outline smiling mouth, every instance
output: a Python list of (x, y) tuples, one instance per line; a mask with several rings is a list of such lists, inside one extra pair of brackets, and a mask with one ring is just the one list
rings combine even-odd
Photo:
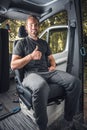
[(32, 30), (31, 33), (33, 34), (37, 34), (39, 32), (36, 30)]

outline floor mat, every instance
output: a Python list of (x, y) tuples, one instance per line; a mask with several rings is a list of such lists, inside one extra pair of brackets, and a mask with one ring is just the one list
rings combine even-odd
[(16, 89), (16, 85), (14, 80), (13, 78), (10, 82), (10, 87), (8, 91), (4, 93), (1, 93), (0, 96), (0, 120), (1, 120), (7, 117), (20, 111), (20, 104), (18, 95)]

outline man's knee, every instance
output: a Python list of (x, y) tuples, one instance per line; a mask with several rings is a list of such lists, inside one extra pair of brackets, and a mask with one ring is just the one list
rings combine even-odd
[(44, 85), (46, 85), (46, 81), (39, 75), (35, 73), (32, 73), (28, 75), (27, 76), (24, 80), (23, 83), (28, 86), (29, 85), (32, 89), (36, 89)]
[(81, 91), (81, 82), (77, 77), (73, 77), (71, 82), (73, 86), (73, 90), (74, 88), (76, 92), (77, 91), (79, 94)]
[(36, 104), (46, 107), (48, 99), (49, 93), (49, 87), (47, 83), (43, 80), (44, 81), (40, 82), (38, 86), (40, 87), (36, 87), (33, 91), (32, 96), (32, 101), (34, 104), (35, 106)]
[(35, 88), (33, 92), (35, 93), (39, 93), (37, 94), (42, 96), (42, 97), (47, 95), (48, 96), (50, 90), (48, 84), (47, 85), (46, 81), (43, 80), (39, 82), (37, 87)]
[(45, 82), (45, 78), (44, 80), (40, 75), (33, 73), (31, 73), (28, 78), (29, 80), (29, 85), (33, 92), (34, 93), (42, 94), (46, 95), (46, 93), (49, 93), (49, 87), (46, 81)]

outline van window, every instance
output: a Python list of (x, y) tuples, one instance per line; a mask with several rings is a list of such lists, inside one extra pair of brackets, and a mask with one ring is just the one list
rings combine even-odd
[(52, 54), (57, 54), (55, 53), (63, 52), (66, 46), (67, 42), (67, 38), (68, 30), (66, 26), (66, 28), (63, 26), (68, 24), (67, 21), (67, 15), (66, 11), (62, 11), (62, 12), (55, 15), (46, 20), (42, 23), (41, 23), (40, 27), (40, 31), (42, 31), (44, 25), (44, 29), (45, 27), (47, 31), (45, 31), (41, 37), (43, 40), (46, 40), (50, 47), (52, 52)]
[(64, 11), (59, 12), (56, 14), (50, 17), (40, 24), (40, 34), (42, 32), (49, 27), (57, 25), (68, 25), (68, 18), (67, 13), (64, 9)]
[(67, 30), (68, 32), (67, 28), (63, 28), (63, 25), (60, 30), (60, 28), (54, 28), (49, 30), (49, 34), (48, 36), (46, 31), (41, 38), (42, 38), (42, 39), (47, 41), (51, 49), (52, 53), (53, 54), (61, 52), (63, 52), (66, 46), (67, 38)]
[(49, 41), (50, 47), (52, 51), (53, 54), (64, 51), (66, 45), (67, 35), (67, 29), (58, 29), (60, 30), (56, 29), (55, 30), (51, 30), (50, 32), (50, 36), (49, 39), (50, 37)]
[(41, 38), (46, 41), (48, 41), (47, 38), (47, 30), (42, 36)]

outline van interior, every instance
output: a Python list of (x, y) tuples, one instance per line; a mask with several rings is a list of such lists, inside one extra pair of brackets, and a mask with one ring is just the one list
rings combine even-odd
[[(30, 0), (2, 0), (4, 1), (0, 1), (0, 119), (1, 123), (0, 124), (0, 128), (3, 130), (11, 130), (13, 129), (22, 130), (22, 128), (33, 130), (37, 127), (34, 121), (33, 113), (32, 111), (31, 94), (30, 90), (24, 88), (22, 84), (21, 80), (23, 77), (23, 70), (17, 71), (13, 71), (10, 66), (12, 52), (14, 45), (15, 41), (19, 40), (27, 35), (26, 31), (24, 34), (24, 32), (26, 20), (29, 15), (33, 15), (37, 16), (40, 22), (40, 28), (39, 37), (45, 40), (46, 40), (50, 47), (53, 55), (55, 59), (57, 67), (55, 67), (59, 70), (62, 70), (67, 72), (77, 77), (81, 80), (82, 86), (82, 92), (80, 100), (80, 111), (82, 114), (82, 121), (81, 126), (77, 121), (76, 124), (79, 130), (86, 129), (87, 129), (87, 127), (85, 124), (85, 120), (86, 116), (84, 113), (84, 62), (85, 50), (83, 46), (83, 36), (82, 23), (81, 4), (81, 0), (73, 1), (75, 0)], [(54, 122), (63, 114), (64, 104), (64, 97), (60, 98), (60, 94), (62, 90), (59, 90), (59, 97), (58, 97), (54, 99), (53, 98), (49, 99), (47, 109), (48, 107), (48, 119), (49, 117), (48, 130), (50, 127), (52, 128)], [(25, 119), (26, 120), (26, 122), (23, 126), (22, 125)], [(28, 120), (29, 121), (31, 122), (27, 125)], [(31, 118), (27, 119), (28, 115)], [(12, 125), (13, 123), (14, 122), (16, 126)], [(18, 117), (18, 121), (17, 123), (17, 119)], [(7, 122), (11, 122), (10, 124)], [(58, 125), (57, 128), (58, 130)]]

